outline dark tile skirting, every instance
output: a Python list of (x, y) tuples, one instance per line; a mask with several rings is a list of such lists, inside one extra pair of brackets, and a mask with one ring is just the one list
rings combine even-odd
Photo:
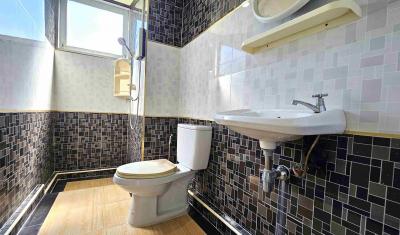
[[(204, 206), (198, 199), (204, 202), (204, 198), (203, 198), (198, 194), (195, 196), (199, 199), (194, 198), (190, 193), (188, 199), (191, 209), (189, 210), (189, 214), (193, 213), (195, 215), (200, 215), (198, 216), (192, 216), (198, 224), (204, 223), (201, 221), (204, 220), (208, 222), (207, 224), (212, 226), (207, 226), (205, 232), (208, 234), (236, 234), (238, 233), (244, 235), (249, 235), (251, 234), (241, 226), (235, 222), (228, 216), (224, 213), (220, 211), (212, 205), (207, 205), (213, 212)], [(236, 229), (237, 233), (225, 224), (221, 219), (217, 217), (214, 213), (216, 213), (224, 219), (228, 223), (234, 228)]]
[(11, 235), (18, 234), (18, 231), (22, 228), (24, 223), (32, 212), (35, 211), (36, 206), (40, 203), (40, 200), (43, 196), (44, 191), (43, 189), (43, 185), (37, 185), (25, 199), (16, 209), (11, 216), (7, 220), (5, 224), (0, 228), (0, 234), (5, 234), (6, 232)]
[[(263, 193), (260, 181), (261, 171), (264, 167), (264, 160), (257, 140), (244, 136), (214, 122), (180, 118), (172, 118), (170, 122), (165, 118), (146, 118), (146, 133), (148, 142), (157, 141), (156, 135), (167, 136), (171, 133), (176, 133), (176, 123), (189, 123), (213, 126), (212, 148), (208, 168), (198, 173), (193, 186), (195, 191), (203, 198), (205, 202), (230, 217), (252, 234), (280, 233), (291, 234), (399, 234), (400, 230), (400, 140), (375, 137), (368, 137), (349, 135), (323, 135), (312, 153), (306, 178), (291, 177), (289, 183), (281, 191), (277, 181), (273, 193)], [(294, 142), (285, 143), (276, 149), (274, 155), (274, 165), (282, 164), (291, 167), (302, 162), (305, 154), (315, 137), (311, 136)], [(158, 143), (148, 143), (145, 147), (146, 159), (152, 159), (150, 148)], [(283, 206), (278, 208), (279, 195)], [(155, 154), (153, 158), (159, 158), (161, 154)], [(159, 131), (152, 130), (153, 126)]]

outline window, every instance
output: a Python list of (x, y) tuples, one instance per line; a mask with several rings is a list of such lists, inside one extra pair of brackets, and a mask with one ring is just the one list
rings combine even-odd
[(45, 8), (43, 0), (0, 0), (0, 34), (5, 35), (16, 37), (29, 39), (41, 41), (45, 41), (45, 27), (44, 8)]
[(129, 23), (129, 11), (113, 5), (103, 2), (91, 0), (60, 0), (59, 46), (61, 49), (113, 56), (121, 56), (123, 53), (123, 48), (118, 42), (118, 38), (123, 37), (129, 42), (128, 33)]

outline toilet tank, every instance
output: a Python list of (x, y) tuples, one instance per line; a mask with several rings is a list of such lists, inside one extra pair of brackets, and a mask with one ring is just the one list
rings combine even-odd
[(208, 126), (195, 125), (185, 124), (178, 124), (177, 137), (177, 161), (184, 166), (193, 170), (197, 170), (206, 169), (208, 162), (210, 153), (212, 133), (212, 127)]

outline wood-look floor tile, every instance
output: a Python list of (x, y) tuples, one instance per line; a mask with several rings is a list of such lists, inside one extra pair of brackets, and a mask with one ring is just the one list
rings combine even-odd
[(196, 235), (205, 234), (199, 226), (187, 215), (159, 224), (143, 228), (135, 228), (130, 226), (127, 221), (131, 200), (132, 200), (128, 193), (112, 183), (111, 178), (108, 179), (67, 182), (68, 190), (63, 192), (59, 193), (39, 232), (40, 235), (106, 235), (181, 235), (185, 234)]
[(102, 211), (102, 222), (105, 228), (106, 227), (113, 227), (117, 225), (122, 225), (127, 223), (127, 218), (129, 211), (130, 204), (130, 200), (123, 200), (125, 201), (120, 201), (112, 203), (107, 204), (100, 206)]
[(124, 190), (120, 187), (116, 185), (108, 185), (110, 186), (106, 186), (95, 188), (95, 203), (98, 204), (105, 204), (120, 201), (131, 199), (129, 193)]
[(113, 185), (113, 183), (112, 178), (102, 178), (100, 179), (88, 180), (76, 181), (68, 182), (65, 187), (64, 191), (69, 191), (97, 187), (105, 186), (109, 185)]
[(88, 189), (83, 189), (59, 193), (52, 207), (60, 207), (62, 211), (62, 209), (85, 207), (94, 203), (94, 195), (95, 191), (92, 187)]
[(87, 233), (93, 231), (92, 222), (93, 218), (92, 214), (93, 210), (93, 206), (91, 205), (87, 207), (72, 208), (64, 211), (57, 211), (56, 214), (51, 216), (51, 219), (46, 219), (39, 232), (39, 234), (47, 234), (51, 235), (56, 234), (63, 234), (67, 235)]

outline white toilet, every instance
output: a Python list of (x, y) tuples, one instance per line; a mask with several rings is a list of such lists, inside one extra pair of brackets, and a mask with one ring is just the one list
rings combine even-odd
[(208, 126), (204, 126), (184, 124), (178, 124), (177, 147), (177, 158), (178, 164), (174, 164), (165, 159), (138, 162), (126, 164), (118, 167), (113, 178), (114, 183), (120, 186), (124, 189), (132, 194), (132, 202), (128, 220), (129, 224), (135, 227), (141, 227), (159, 223), (163, 221), (177, 217), (187, 213), (188, 204), (187, 199), (187, 191), (189, 183), (194, 177), (196, 170), (206, 169), (209, 159), (211, 143), (212, 128)]

